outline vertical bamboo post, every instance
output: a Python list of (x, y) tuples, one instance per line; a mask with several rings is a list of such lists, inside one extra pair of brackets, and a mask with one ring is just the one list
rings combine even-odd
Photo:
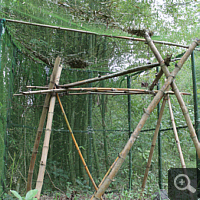
[[(175, 77), (179, 71), (182, 67), (184, 63), (194, 49), (198, 44), (200, 41), (196, 39), (191, 45), (182, 58), (179, 62), (177, 67), (175, 68), (171, 74), (169, 74), (168, 70), (163, 60), (161, 60), (160, 64), (162, 68), (164, 73), (166, 72), (167, 78), (163, 86), (158, 92), (157, 94), (149, 105), (147, 109), (144, 109), (144, 113), (139, 123), (129, 139), (127, 143), (122, 151), (119, 156), (119, 158), (116, 162), (110, 173), (104, 181), (102, 185), (101, 185), (92, 199), (97, 200), (103, 195), (105, 191), (109, 186), (115, 176), (119, 170), (125, 159), (132, 146), (139, 134), (146, 121), (151, 113), (155, 108), (160, 101), (168, 87), (173, 81)], [(153, 46), (148, 43), (152, 43), (151, 39), (147, 33), (145, 33), (145, 38), (147, 42), (153, 50), (155, 49), (157, 51), (154, 44), (153, 45)], [(156, 58), (160, 56), (159, 51), (158, 54), (155, 54)], [(199, 150), (200, 151), (200, 145), (196, 143), (199, 147), (198, 146)], [(199, 156), (200, 154), (200, 153), (199, 151)]]
[[(200, 130), (199, 123), (200, 123), (198, 106), (197, 93), (196, 75), (196, 71), (194, 55), (194, 50), (191, 55), (192, 72), (193, 86), (193, 91), (194, 107), (194, 111), (195, 125), (195, 129), (197, 136), (199, 142), (200, 139)], [(196, 167), (199, 168), (200, 168), (200, 160), (197, 155), (196, 158)], [(198, 169), (197, 172), (197, 181), (200, 180), (200, 173)], [(197, 192), (198, 194), (200, 190), (200, 186), (197, 182)]]
[[(131, 133), (131, 95), (128, 95), (128, 123), (129, 137), (130, 139)], [(132, 182), (132, 152), (130, 149), (129, 156), (129, 190), (131, 190)], [(127, 88), (131, 88), (131, 77), (129, 76), (127, 76)]]
[[(28, 174), (27, 186), (26, 190), (27, 192), (32, 189), (32, 179), (34, 167), (39, 145), (41, 136), (42, 135), (44, 123), (46, 118), (47, 112), (49, 106), (49, 102), (51, 95), (49, 92), (46, 96), (45, 101), (43, 107), (42, 113), (40, 119), (39, 125), (37, 131), (36, 137), (33, 149)], [(60, 61), (60, 57), (57, 57), (55, 61), (55, 62), (52, 74), (50, 80), (49, 86), (48, 89), (53, 89), (53, 88), (55, 84), (55, 80), (60, 76), (58, 72), (58, 69)]]
[[(106, 121), (105, 108), (105, 96), (103, 93), (101, 96), (102, 112), (102, 121), (103, 133), (103, 137), (104, 147), (105, 159), (106, 169), (108, 172), (109, 166), (108, 154), (108, 150), (107, 137), (106, 126), (105, 119)], [(102, 87), (104, 87), (104, 81), (102, 81)]]
[[(162, 144), (161, 135), (160, 128), (161, 130), (161, 125), (160, 125), (158, 133), (158, 165), (159, 181), (159, 188), (162, 189), (163, 189), (162, 176)], [(160, 101), (157, 106), (157, 115), (159, 119), (160, 111)], [(161, 89), (160, 88), (159, 78), (156, 83), (157, 83), (157, 90)], [(158, 74), (159, 71), (159, 67), (156, 67), (156, 70)], [(160, 72), (162, 72), (161, 74), (163, 74), (162, 69)], [(159, 76), (157, 75), (156, 79)]]
[[(40, 197), (41, 192), (43, 184), (44, 175), (46, 166), (47, 157), (49, 148), (49, 144), (51, 132), (53, 117), (55, 104), (56, 96), (54, 95), (52, 95), (50, 100), (50, 104), (48, 114), (46, 128), (45, 132), (45, 136), (43, 146), (42, 154), (40, 164), (37, 181), (36, 184), (36, 188), (38, 191), (36, 198), (39, 199)], [(55, 81), (56, 84), (60, 83), (59, 82), (61, 71), (62, 71), (62, 67), (60, 65), (58, 68), (58, 75), (56, 80)]]
[(149, 170), (151, 165), (151, 162), (154, 150), (156, 143), (156, 142), (160, 128), (160, 126), (162, 118), (164, 112), (164, 108), (166, 103), (166, 95), (163, 99), (162, 105), (160, 111), (159, 116), (158, 118), (156, 127), (155, 132), (153, 138), (151, 147), (148, 160), (147, 165), (145, 172), (145, 173), (142, 185), (142, 191), (141, 193), (143, 193), (143, 191), (144, 191), (147, 179)]
[[(92, 94), (89, 94), (88, 109), (88, 133), (89, 141), (88, 139), (89, 145), (89, 149), (88, 164), (90, 173), (92, 173), (92, 142), (93, 138), (92, 125)], [(93, 77), (92, 76), (92, 72), (90, 70), (89, 72), (89, 78)], [(92, 183), (90, 179), (89, 180), (89, 185), (91, 188), (92, 184)], [(92, 87), (92, 83), (89, 83), (89, 87)]]
[(169, 97), (169, 93), (168, 96), (168, 103), (170, 115), (171, 120), (174, 133), (175, 137), (175, 138), (177, 145), (178, 150), (181, 162), (182, 168), (186, 168), (186, 167), (183, 155), (181, 148), (179, 139), (175, 123), (174, 118), (173, 112), (172, 109), (171, 102)]

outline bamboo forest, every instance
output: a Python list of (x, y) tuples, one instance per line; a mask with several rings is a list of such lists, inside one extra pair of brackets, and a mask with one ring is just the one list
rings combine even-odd
[[(24, 0), (0, 0), (0, 188), (0, 199), (53, 200), (133, 200), (196, 199), (200, 198), (200, 171), (200, 102), (200, 0), (170, 0)], [(186, 180), (186, 186), (182, 185)]]

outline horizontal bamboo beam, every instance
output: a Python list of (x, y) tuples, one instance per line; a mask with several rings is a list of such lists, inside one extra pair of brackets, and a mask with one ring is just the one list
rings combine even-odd
[[(97, 93), (101, 92), (106, 94), (107, 93), (131, 94), (155, 94), (159, 91), (156, 90), (154, 91), (139, 89), (121, 88), (100, 88), (96, 87), (94, 88), (90, 87), (92, 88), (66, 88), (54, 89), (42, 90), (34, 91), (22, 92), (22, 94), (14, 94), (15, 96), (24, 95), (42, 94), (51, 93), (56, 93), (72, 91), (89, 92)], [(164, 93), (169, 94), (174, 94), (174, 92), (172, 91), (167, 91)], [(191, 95), (190, 93), (182, 92), (180, 93), (183, 95)], [(69, 93), (72, 94), (74, 93)], [(78, 94), (80, 93), (75, 93)], [(87, 92), (86, 94), (88, 94)]]
[[(79, 81), (72, 83), (61, 85), (59, 86), (62, 87), (66, 87), (66, 88), (70, 87), (79, 86), (81, 85), (90, 83), (99, 81), (112, 78), (125, 75), (136, 72), (140, 71), (144, 71), (158, 66), (161, 64), (158, 63), (152, 63), (154, 64), (150, 64), (142, 66), (135, 67), (130, 69), (114, 73), (101, 76), (100, 76), (93, 78), (80, 81)], [(174, 59), (173, 61), (177, 60), (178, 59)]]
[[(23, 24), (42, 27), (48, 28), (61, 30), (75, 32), (83, 33), (88, 34), (101, 36), (113, 38), (129, 40), (142, 42), (146, 42), (146, 40), (142, 38), (137, 38), (125, 36), (116, 36), (103, 34), (99, 34), (95, 32), (86, 31), (82, 30), (66, 28), (62, 27), (49, 25), (36, 23), (28, 22), (20, 20), (6, 19), (4, 19), (8, 22), (18, 23)], [(170, 42), (162, 41), (153, 40), (154, 43), (159, 44), (171, 46), (174, 46), (184, 48), (189, 48), (189, 46), (187, 45), (183, 45)]]

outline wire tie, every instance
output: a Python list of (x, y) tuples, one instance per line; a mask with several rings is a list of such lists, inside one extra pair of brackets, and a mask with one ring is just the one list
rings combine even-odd
[(144, 113), (148, 115), (150, 115), (150, 113), (147, 109), (143, 108)]
[(175, 67), (176, 67), (180, 69), (181, 69), (181, 66), (180, 68), (176, 62)]
[(113, 180), (108, 177), (106, 178), (111, 182), (113, 182)]
[(122, 154), (120, 153), (119, 153), (118, 156), (120, 158), (124, 160), (126, 159), (120, 155)]
[(193, 139), (197, 137), (198, 136), (194, 135), (196, 136), (189, 136)]
[(165, 91), (161, 89), (160, 90), (164, 95), (165, 93)]
[(94, 195), (95, 198), (99, 200), (101, 199), (99, 198)]
[(166, 78), (172, 77), (175, 78), (175, 76), (171, 74)]
[(200, 42), (200, 39), (196, 38), (196, 40), (194, 41), (197, 45), (198, 46)]

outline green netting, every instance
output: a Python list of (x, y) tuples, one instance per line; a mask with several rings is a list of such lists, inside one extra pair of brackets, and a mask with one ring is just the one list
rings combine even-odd
[[(7, 155), (6, 162), (6, 181), (5, 185), (7, 190), (12, 189), (18, 190), (22, 193), (25, 192), (25, 187), (32, 150), (45, 96), (46, 95), (11, 96), (15, 93), (28, 90), (27, 85), (45, 86), (49, 85), (49, 79), (56, 56), (59, 55), (62, 59), (63, 70), (59, 84), (64, 84), (134, 67), (156, 61), (145, 44), (136, 42), (79, 33), (6, 22), (6, 27), (2, 42), (1, 63), (1, 94), (2, 112), (3, 116), (1, 124), (2, 129), (6, 136)], [(128, 95), (104, 95), (100, 94), (90, 95), (86, 94), (72, 95), (63, 94), (61, 100), (80, 148), (96, 182), (102, 179), (107, 169), (118, 155), (126, 143), (129, 135), (128, 106)], [(88, 189), (89, 180), (72, 141), (58, 104), (56, 102), (47, 166), (47, 171), (56, 186), (65, 192), (69, 184), (76, 185)], [(144, 127), (142, 132), (132, 148), (133, 153), (132, 164), (132, 190), (138, 190), (141, 186), (141, 182), (145, 169), (152, 138), (157, 118), (156, 109), (151, 115)], [(174, 138), (173, 131), (168, 129), (171, 124), (168, 109), (166, 109), (162, 123), (162, 129), (168, 130), (162, 132), (163, 162), (163, 168), (164, 187), (167, 188), (167, 170), (171, 167), (180, 167), (177, 148)], [(131, 131), (137, 125), (143, 113), (143, 109), (147, 107), (153, 98), (153, 95), (132, 95), (131, 100)], [(195, 167), (195, 151), (187, 129), (179, 129), (180, 140), (188, 148), (182, 148), (187, 167)], [(155, 77), (156, 69), (144, 71), (132, 76), (131, 88), (146, 89)], [(189, 60), (177, 77), (177, 81), (180, 91), (192, 92), (192, 78)], [(158, 188), (158, 153), (156, 148), (149, 175), (147, 192), (152, 192)], [(96, 87), (127, 88), (127, 77), (123, 76), (79, 87)], [(119, 189), (119, 185), (123, 188), (128, 188), (128, 160), (127, 158), (115, 181), (111, 185), (111, 189)], [(175, 96), (171, 96), (172, 104), (177, 126), (186, 126)], [(183, 51), (174, 47), (168, 47), (158, 44), (158, 48), (164, 58), (168, 52), (172, 52), (174, 57)], [(43, 136), (42, 136), (33, 177), (33, 188), (36, 181), (42, 147)], [(193, 120), (193, 96), (183, 96)], [(55, 189), (46, 174), (43, 189), (44, 193)], [(171, 71), (174, 67), (174, 62), (169, 68)], [(164, 78), (161, 78), (160, 84), (164, 84)], [(172, 153), (169, 158), (169, 148)], [(4, 137), (3, 133), (2, 142)]]

